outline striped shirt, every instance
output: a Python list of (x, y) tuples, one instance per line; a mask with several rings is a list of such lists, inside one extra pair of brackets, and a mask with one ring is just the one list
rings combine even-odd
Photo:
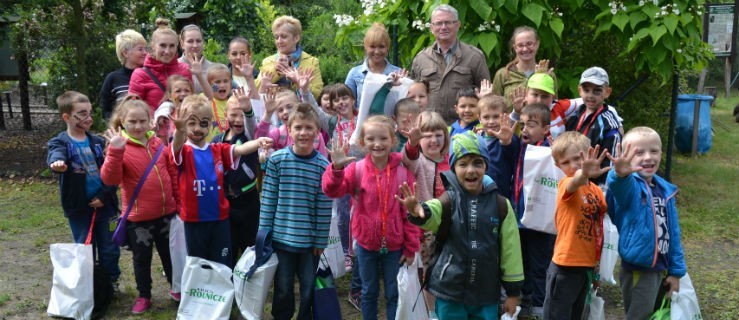
[(275, 152), (271, 155), (266, 164), (266, 171), (263, 183), (259, 229), (272, 229), (272, 237), (275, 242), (297, 248), (325, 248), (327, 245), (332, 212), (332, 200), (323, 193), (321, 183), (322, 176), (329, 162), (323, 155), (315, 151), (310, 156), (298, 156), (288, 147)]

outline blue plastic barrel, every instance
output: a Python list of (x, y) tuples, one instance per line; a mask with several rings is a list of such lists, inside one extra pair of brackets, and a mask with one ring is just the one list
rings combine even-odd
[(675, 144), (679, 152), (690, 153), (692, 150), (692, 141), (694, 114), (694, 109), (696, 101), (700, 101), (699, 121), (698, 126), (697, 153), (704, 154), (710, 150), (712, 146), (712, 129), (710, 113), (710, 107), (713, 97), (708, 95), (692, 94), (683, 94), (678, 96), (678, 101), (676, 123)]

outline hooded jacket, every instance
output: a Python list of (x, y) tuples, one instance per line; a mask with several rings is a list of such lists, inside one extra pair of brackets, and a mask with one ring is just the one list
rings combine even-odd
[[(143, 68), (136, 68), (131, 76), (129, 87), (129, 93), (138, 95), (149, 105), (153, 114), (161, 103), (164, 96), (164, 91), (159, 86), (148, 74)], [(167, 78), (172, 75), (180, 75), (192, 81), (192, 76), (189, 70), (189, 66), (185, 63), (180, 62), (175, 58), (166, 64), (154, 58), (150, 55), (146, 55), (144, 67), (150, 70), (155, 77), (160, 81), (162, 85), (167, 86)]]
[[(131, 138), (127, 141), (125, 148), (117, 148), (109, 146), (107, 150), (107, 158), (101, 169), (101, 178), (106, 185), (121, 185), (121, 192), (122, 212), (126, 210), (132, 195), (143, 174), (163, 142), (151, 132), (148, 132), (148, 142), (145, 146), (138, 140)], [(163, 150), (152, 169), (147, 176), (128, 216), (128, 221), (137, 222), (153, 220), (173, 213), (177, 211), (179, 200), (176, 176), (177, 172), (175, 167), (170, 165), (167, 158), (171, 153)]]
[[(656, 220), (651, 190), (647, 182), (636, 173), (622, 178), (617, 176), (614, 168), (608, 172), (607, 181), (608, 191), (606, 197), (608, 208), (608, 213), (619, 232), (619, 241), (618, 248), (620, 256), (624, 261), (642, 267), (651, 268), (655, 266), (658, 258), (659, 252), (657, 245), (658, 239)], [(652, 181), (663, 190), (666, 202), (667, 221), (669, 236), (669, 250), (667, 254), (667, 261), (668, 275), (682, 277), (687, 272), (680, 237), (680, 232), (675, 197), (678, 188), (655, 174)]]

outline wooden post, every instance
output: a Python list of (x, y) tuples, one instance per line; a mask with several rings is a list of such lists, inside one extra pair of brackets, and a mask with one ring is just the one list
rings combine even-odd
[(6, 128), (4, 118), (4, 113), (2, 109), (2, 104), (3, 106), (2, 99), (0, 96), (0, 130), (5, 130)]
[(731, 57), (726, 57), (725, 60), (725, 97), (728, 98), (730, 97), (731, 81), (731, 76), (732, 64), (730, 58)]
[(698, 142), (699, 124), (700, 117), (701, 99), (696, 99), (694, 103), (693, 125), (692, 136), (692, 143), (691, 154), (693, 158), (697, 157), (697, 146)]
[(11, 101), (11, 91), (7, 91), (6, 90), (5, 95), (7, 101), (9, 113), (9, 118), (13, 118), (12, 104)]

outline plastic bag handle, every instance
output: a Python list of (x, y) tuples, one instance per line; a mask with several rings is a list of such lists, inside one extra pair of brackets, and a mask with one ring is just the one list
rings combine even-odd
[(272, 241), (271, 234), (271, 229), (259, 229), (256, 239), (255, 246), (255, 262), (251, 267), (246, 274), (247, 279), (251, 277), (257, 269), (259, 267), (266, 263), (273, 252), (271, 241)]

